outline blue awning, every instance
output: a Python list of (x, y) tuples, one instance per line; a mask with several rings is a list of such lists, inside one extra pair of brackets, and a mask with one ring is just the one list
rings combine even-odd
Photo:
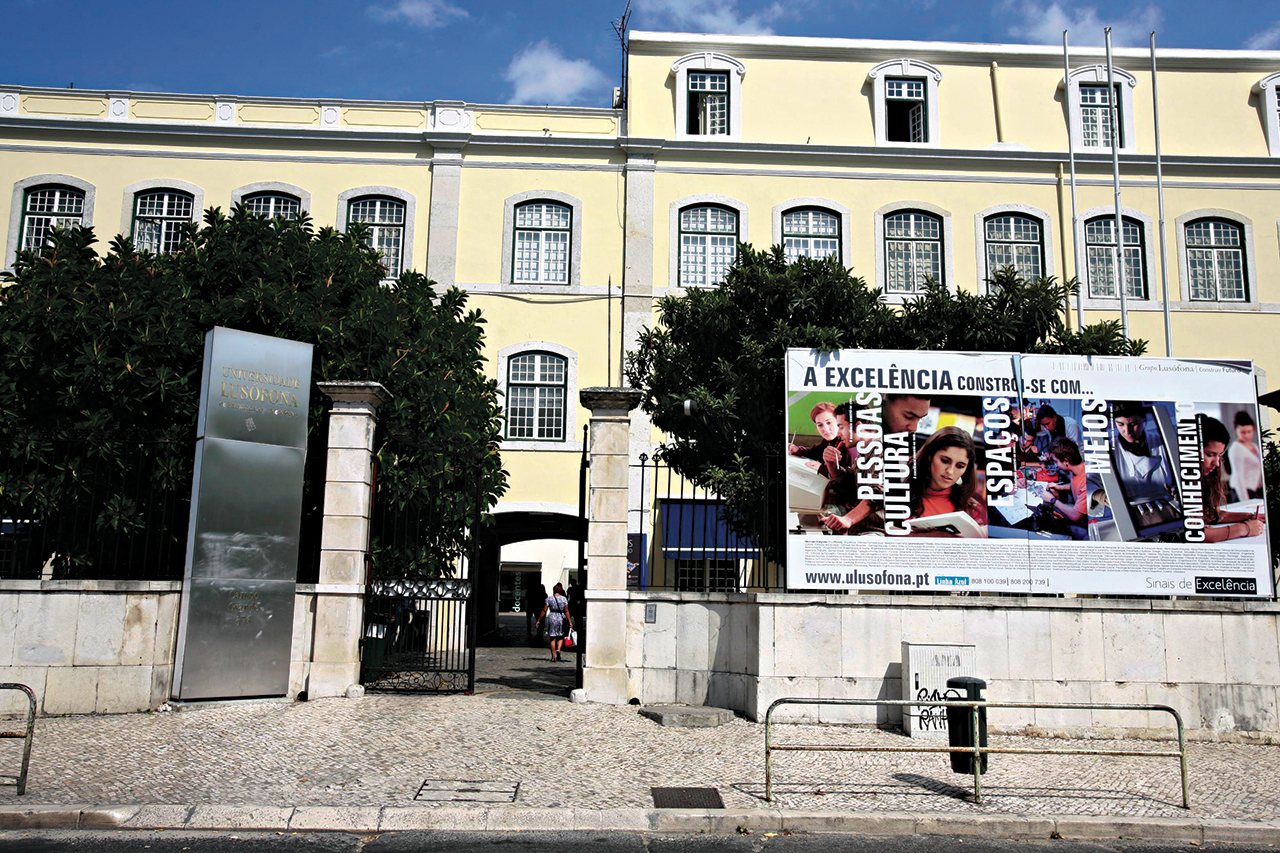
[(754, 556), (758, 549), (749, 537), (741, 537), (730, 530), (723, 516), (723, 506), (718, 502), (699, 500), (665, 500), (662, 506), (662, 539), (664, 556), (669, 559), (745, 559)]

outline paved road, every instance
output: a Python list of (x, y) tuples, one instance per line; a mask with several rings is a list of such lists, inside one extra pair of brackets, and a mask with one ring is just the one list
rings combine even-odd
[[(211, 853), (261, 851), (268, 853), (437, 853), (629, 853), (755, 853), (760, 850), (780, 853), (970, 853), (1112, 853), (1186, 853), (1186, 844), (1142, 844), (1127, 842), (1087, 843), (1061, 841), (1017, 842), (923, 836), (892, 838), (851, 837), (838, 835), (746, 836), (715, 837), (694, 835), (654, 836), (635, 833), (465, 833), (413, 832), (358, 836), (344, 833), (228, 833), (36, 831), (30, 832), (0, 832), (0, 850), (4, 853), (139, 853)], [(1207, 845), (1195, 848), (1247, 853), (1275, 852), (1275, 848)]]

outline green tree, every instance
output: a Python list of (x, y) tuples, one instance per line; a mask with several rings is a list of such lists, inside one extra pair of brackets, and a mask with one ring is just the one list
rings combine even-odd
[[(963, 350), (1096, 355), (1138, 355), (1146, 351), (1144, 340), (1125, 341), (1119, 321), (1106, 321), (1073, 331), (1064, 322), (1078, 286), (1075, 280), (1061, 282), (1052, 277), (1027, 281), (1009, 267), (996, 273), (984, 294), (953, 292), (935, 282), (898, 309), (886, 304), (882, 293), (832, 259), (786, 261), (781, 247), (759, 252), (744, 244), (723, 284), (660, 299), (658, 325), (644, 330), (626, 365), (629, 382), (643, 392), (642, 407), (666, 437), (660, 453), (675, 471), (722, 496), (730, 524), (743, 534), (756, 533), (763, 506), (781, 506), (784, 486), (780, 476), (766, 477), (786, 430), (783, 356), (788, 348)], [(687, 398), (698, 403), (697, 415), (684, 416), (682, 403)]]
[[(205, 331), (220, 325), (314, 344), (309, 429), (323, 429), (326, 398), (313, 386), (316, 380), (370, 380), (380, 382), (395, 396), (379, 413), (380, 499), (424, 511), (436, 524), (410, 569), (439, 575), (455, 562), (474, 511), (475, 473), (479, 471), (485, 507), (498, 500), (507, 483), (496, 451), (501, 412), (496, 384), (482, 370), (483, 319), (459, 289), (439, 294), (421, 273), (406, 272), (388, 286), (378, 252), (366, 246), (361, 225), (342, 233), (327, 227), (316, 230), (308, 218), (266, 220), (239, 206), (228, 215), (211, 208), (201, 228), (191, 224), (181, 250), (163, 257), (137, 251), (128, 238), (115, 237), (104, 257), (95, 253), (92, 229), (59, 230), (40, 252), (21, 252), (0, 290), (0, 469), (0, 504), (12, 518), (41, 519), (94, 516), (78, 535), (59, 539), (56, 573), (122, 577), (139, 568), (113, 564), (101, 538), (116, 537), (121, 545), (144, 533), (185, 541), (186, 529), (155, 530), (156, 511), (140, 505), (120, 481), (142, 477), (159, 493), (188, 500)], [(396, 434), (410, 439), (387, 443)]]

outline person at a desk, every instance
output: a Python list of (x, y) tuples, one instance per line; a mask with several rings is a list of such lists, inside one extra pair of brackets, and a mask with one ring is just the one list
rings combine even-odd
[(812, 409), (810, 415), (820, 438), (820, 443), (809, 447), (792, 443), (788, 447), (789, 454), (807, 459), (809, 467), (818, 471), (824, 463), (824, 452), (829, 448), (834, 448), (839, 442), (839, 427), (835, 412), (835, 404), (825, 401), (817, 403)]
[[(831, 491), (838, 493), (832, 502), (840, 507), (840, 512), (822, 517), (822, 523), (834, 533), (843, 534), (860, 531), (870, 525), (879, 528), (883, 526), (883, 514), (880, 502), (857, 498), (852, 471), (845, 471), (831, 481)], [(884, 398), (882, 418), (885, 433), (915, 434), (921, 421), (929, 415), (931, 397), (912, 394), (886, 394)]]
[(1064, 438), (1071, 440), (1078, 449), (1083, 438), (1078, 420), (1058, 414), (1050, 404), (1043, 404), (1037, 411), (1036, 420), (1039, 430), (1034, 439), (1034, 446), (1043, 461), (1047, 461), (1049, 446), (1059, 439)]
[(1213, 543), (1256, 536), (1262, 533), (1264, 528), (1263, 520), (1257, 513), (1222, 510), (1221, 506), (1226, 500), (1226, 484), (1223, 474), (1221, 462), (1230, 440), (1230, 435), (1222, 422), (1208, 415), (1197, 415), (1202, 443), (1201, 464), (1204, 522), (1204, 541)]
[(1173, 492), (1173, 475), (1164, 445), (1158, 443), (1153, 446), (1146, 435), (1145, 424), (1149, 409), (1140, 403), (1131, 401), (1119, 401), (1112, 404), (1112, 417), (1118, 436), (1115, 458), (1116, 474), (1124, 486), (1129, 498), (1166, 497)]
[(1048, 495), (1043, 503), (1052, 506), (1056, 513), (1066, 520), (1067, 533), (1074, 539), (1081, 540), (1087, 538), (1088, 511), (1088, 496), (1086, 468), (1078, 445), (1069, 438), (1059, 438), (1047, 447), (1047, 457), (1061, 470), (1069, 474), (1071, 479), (1069, 484), (1047, 484)]

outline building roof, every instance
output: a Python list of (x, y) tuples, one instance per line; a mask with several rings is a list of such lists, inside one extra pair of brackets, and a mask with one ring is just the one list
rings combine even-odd
[[(970, 64), (985, 64), (995, 61), (1016, 65), (1061, 67), (1063, 54), (1061, 45), (995, 44), (960, 42), (748, 35), (728, 35), (634, 31), (629, 34), (630, 51), (634, 53), (678, 53), (719, 50), (745, 56), (878, 61), (908, 55), (922, 60)], [(1260, 69), (1280, 70), (1280, 51), (1240, 50), (1157, 49), (1157, 59), (1161, 68), (1233, 70)], [(1119, 47), (1112, 50), (1117, 60), (1150, 62), (1150, 48)], [(1105, 49), (1097, 46), (1074, 46), (1070, 49), (1072, 60), (1105, 60)]]

